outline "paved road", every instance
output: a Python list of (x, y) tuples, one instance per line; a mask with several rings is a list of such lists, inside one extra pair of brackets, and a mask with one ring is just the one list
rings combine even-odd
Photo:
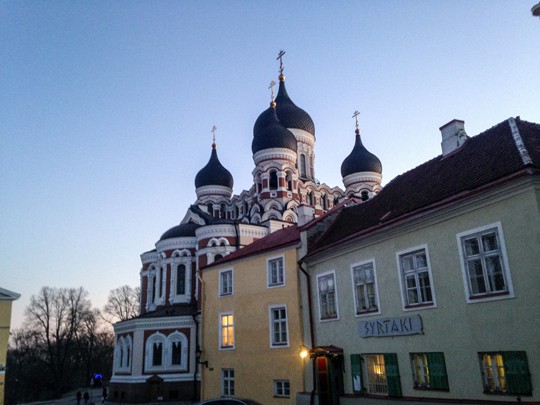
[[(73, 391), (73, 392), (64, 396), (63, 398), (55, 400), (35, 402), (24, 404), (27, 405), (77, 405), (76, 394), (77, 391)], [(102, 389), (101, 388), (87, 389), (88, 393), (89, 391), (90, 398), (87, 405), (98, 405), (102, 404), (102, 397), (101, 399)], [(137, 405), (165, 405), (169, 404), (180, 405), (190, 405), (194, 403), (190, 401), (186, 402), (166, 402), (163, 401), (159, 402), (154, 402), (139, 404)], [(112, 402), (106, 401), (107, 404), (114, 405), (127, 405), (127, 403), (116, 402)], [(80, 405), (85, 405), (83, 399), (80, 401)]]

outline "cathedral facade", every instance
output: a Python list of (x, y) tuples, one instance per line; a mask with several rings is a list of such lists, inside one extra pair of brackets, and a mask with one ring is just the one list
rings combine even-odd
[(199, 394), (201, 353), (200, 337), (201, 310), (199, 269), (279, 229), (320, 216), (348, 198), (355, 202), (369, 200), (381, 190), (382, 166), (378, 158), (363, 146), (357, 121), (355, 143), (350, 154), (342, 163), (341, 172), (345, 188), (333, 187), (318, 182), (315, 177), (315, 125), (307, 112), (295, 105), (286, 89), (280, 52), (279, 86), (277, 95), (255, 121), (251, 148), (254, 167), (252, 171), (253, 183), (249, 189), (233, 195), (233, 177), (220, 161), (214, 139), (208, 163), (195, 176), (196, 201), (188, 209), (180, 223), (165, 232), (155, 244), (155, 248), (141, 255), (141, 311), (138, 317), (115, 324), (115, 352), (113, 372), (110, 387), (110, 400), (140, 402), (160, 400), (197, 399)]

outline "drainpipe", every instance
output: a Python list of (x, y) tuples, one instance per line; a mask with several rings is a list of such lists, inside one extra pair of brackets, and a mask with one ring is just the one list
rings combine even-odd
[[(195, 353), (196, 359), (196, 364), (194, 376), (194, 391), (193, 400), (196, 401), (197, 399), (197, 372), (201, 364), (200, 362), (200, 358), (202, 351), (200, 346), (199, 337), (199, 323), (196, 318), (199, 313), (197, 309), (197, 313), (192, 315), (194, 321), (196, 326), (196, 348)], [(201, 301), (202, 301), (203, 293), (202, 289), (203, 285), (203, 280), (201, 275), (201, 271), (197, 268), (196, 273), (197, 279), (199, 280)], [(202, 391), (202, 369), (201, 367), (200, 377), (201, 380), (200, 391)], [(200, 339), (203, 340), (203, 330), (201, 326), (200, 336), (201, 335)], [(202, 316), (202, 306), (201, 304), (200, 313)], [(201, 392), (199, 392), (199, 399), (201, 396)]]
[[(315, 347), (315, 343), (313, 321), (313, 315), (311, 294), (310, 281), (310, 276), (307, 272), (302, 266), (306, 264), (301, 261), (297, 262), (299, 270), (306, 276), (307, 282), (308, 307), (309, 321), (310, 337), (312, 349)], [(316, 389), (316, 367), (314, 359), (310, 359), (312, 360), (312, 380), (313, 386), (312, 390), (310, 394), (310, 405), (314, 405), (314, 401)]]

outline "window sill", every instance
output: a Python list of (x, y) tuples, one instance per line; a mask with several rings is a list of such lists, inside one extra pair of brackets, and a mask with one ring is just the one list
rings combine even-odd
[(505, 292), (490, 293), (486, 294), (473, 295), (469, 296), (469, 300), (474, 301), (499, 297), (504, 297), (509, 295), (511, 294), (507, 291), (503, 291)]
[(415, 390), (422, 391), (436, 391), (445, 392), (449, 392), (449, 389), (440, 388), (436, 388), (419, 386), (413, 386), (414, 391)]
[(379, 312), (379, 309), (376, 307), (372, 308), (374, 309), (369, 309), (361, 311), (357, 311), (356, 314), (356, 315), (360, 316), (364, 315), (373, 314)]
[(404, 307), (404, 309), (408, 310), (418, 308), (424, 308), (435, 307), (434, 303), (432, 302), (428, 303), (410, 304), (409, 304)]

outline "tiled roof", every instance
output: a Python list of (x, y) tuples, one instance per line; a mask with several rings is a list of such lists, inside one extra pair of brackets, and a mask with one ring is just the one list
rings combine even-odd
[[(531, 168), (537, 172), (540, 167), (540, 125), (511, 118), (466, 141), (459, 149), (445, 156), (441, 155), (395, 178), (374, 198), (361, 204), (343, 209), (337, 219), (321, 237), (309, 252), (308, 256), (329, 248), (343, 241), (375, 231), (381, 227), (412, 214), (424, 211), (453, 200), (462, 198), (497, 181), (502, 181), (526, 168)], [(524, 147), (520, 153), (511, 126), (515, 123)]]
[(252, 243), (241, 249), (231, 253), (223, 258), (218, 260), (205, 268), (211, 267), (215, 265), (219, 265), (233, 261), (242, 258), (285, 247), (300, 242), (300, 234), (297, 225), (293, 225), (274, 232)]

